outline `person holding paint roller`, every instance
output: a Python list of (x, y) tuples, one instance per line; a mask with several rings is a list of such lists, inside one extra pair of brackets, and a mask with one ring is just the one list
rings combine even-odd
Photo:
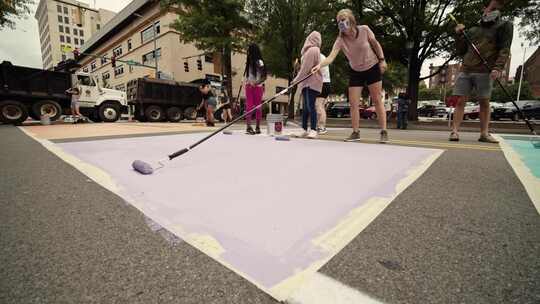
[(338, 12), (336, 19), (339, 30), (339, 34), (328, 57), (311, 70), (315, 72), (332, 63), (342, 50), (349, 62), (349, 100), (351, 108), (351, 116), (353, 131), (345, 141), (360, 141), (359, 125), (360, 121), (359, 104), (363, 87), (367, 86), (369, 90), (370, 96), (375, 105), (380, 129), (380, 142), (385, 144), (388, 140), (386, 113), (382, 100), (382, 76), (387, 68), (382, 47), (369, 27), (365, 25), (357, 25), (355, 17), (350, 9), (343, 9)]
[[(253, 43), (249, 45), (247, 52), (246, 65), (244, 75), (246, 102), (246, 112), (250, 111), (254, 108), (261, 104), (264, 91), (264, 83), (267, 77), (267, 73), (260, 49), (257, 44)], [(256, 112), (256, 127), (254, 131), (251, 124), (252, 115), (246, 115), (246, 123), (247, 124), (246, 133), (252, 135), (261, 133), (260, 128), (260, 123), (262, 119), (262, 109), (260, 106)]]
[[(301, 91), (303, 99), (302, 124), (303, 131), (295, 135), (298, 137), (307, 137), (313, 139), (317, 137), (317, 114), (315, 105), (316, 99), (321, 93), (323, 85), (322, 73), (317, 72), (311, 77), (298, 85), (298, 89)], [(321, 36), (319, 32), (313, 31), (307, 37), (301, 52), (301, 65), (297, 75), (293, 82), (295, 82), (304, 77), (310, 74), (312, 69), (320, 63), (320, 58)], [(308, 118), (310, 122), (310, 129), (308, 132)]]
[(476, 46), (481, 56), (487, 60), (487, 66), (478, 55), (472, 45), (468, 44), (464, 36), (465, 25), (459, 23), (455, 29), (457, 35), (456, 40), (456, 53), (464, 59), (461, 70), (457, 77), (453, 95), (459, 96), (454, 114), (453, 127), (449, 137), (449, 141), (459, 141), (458, 131), (463, 119), (465, 103), (471, 95), (475, 94), (480, 104), (480, 122), (481, 127), (479, 141), (490, 143), (499, 143), (496, 139), (489, 134), (489, 127), (491, 111), (489, 103), (493, 87), (493, 81), (501, 77), (506, 64), (509, 58), (513, 35), (513, 25), (510, 21), (502, 20), (500, 11), (503, 7), (502, 0), (493, 0), (486, 2), (481, 19), (478, 26), (473, 27), (467, 31), (472, 43)]

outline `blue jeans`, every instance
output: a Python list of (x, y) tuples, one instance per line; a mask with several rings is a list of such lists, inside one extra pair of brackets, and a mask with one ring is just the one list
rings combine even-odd
[(406, 129), (407, 127), (408, 112), (404, 111), (401, 111), (397, 113), (397, 128), (400, 129)]
[(307, 131), (308, 127), (308, 117), (310, 120), (310, 126), (312, 130), (317, 130), (317, 115), (315, 106), (316, 98), (320, 93), (307, 87), (302, 89), (303, 100), (302, 123), (302, 128)]

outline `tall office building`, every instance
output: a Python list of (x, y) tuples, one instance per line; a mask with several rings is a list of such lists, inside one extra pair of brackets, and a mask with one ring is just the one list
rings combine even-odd
[(40, 38), (43, 69), (51, 69), (61, 61), (66, 59), (66, 54), (61, 51), (67, 47), (72, 49), (81, 48), (84, 43), (89, 40), (91, 36), (100, 30), (101, 26), (109, 21), (115, 16), (114, 12), (103, 9), (96, 9), (90, 8), (88, 4), (79, 1), (69, 0), (40, 0), (38, 7), (35, 14), (35, 18), (38, 22), (38, 26)]

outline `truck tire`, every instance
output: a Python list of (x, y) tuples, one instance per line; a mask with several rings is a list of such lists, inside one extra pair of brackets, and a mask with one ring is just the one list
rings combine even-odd
[(176, 107), (171, 107), (167, 109), (167, 118), (169, 122), (179, 122), (182, 118), (182, 112), (180, 108)]
[(150, 122), (159, 122), (165, 119), (165, 114), (162, 108), (158, 106), (154, 105), (150, 106), (145, 109), (145, 118)]
[(60, 105), (56, 101), (48, 100), (44, 100), (38, 102), (33, 105), (31, 111), (30, 116), (36, 120), (40, 120), (42, 115), (48, 115), (51, 121), (55, 121), (59, 119), (62, 114), (62, 110)]
[(115, 122), (119, 120), (121, 116), (121, 109), (119, 105), (115, 103), (109, 102), (105, 102), (99, 106), (98, 113), (100, 119), (104, 122)]
[(189, 107), (184, 110), (184, 118), (190, 120), (195, 120), (197, 115), (197, 112), (194, 107)]
[(0, 121), (5, 123), (9, 123), (17, 125), (25, 121), (28, 117), (28, 111), (25, 106), (21, 103), (17, 101), (8, 100), (0, 102)]

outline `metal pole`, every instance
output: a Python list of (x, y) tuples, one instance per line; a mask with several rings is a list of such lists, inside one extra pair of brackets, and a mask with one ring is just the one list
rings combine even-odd
[(519, 103), (520, 97), (520, 96), (522, 84), (524, 72), (525, 67), (524, 67), (526, 52), (526, 48), (524, 48), (524, 44), (522, 43), (521, 42), (521, 46), (523, 49), (523, 57), (520, 74), (520, 79), (518, 89), (517, 100)]
[(153, 30), (153, 38), (154, 52), (154, 56), (156, 75), (156, 79), (160, 78), (159, 75), (158, 63), (157, 52), (157, 35), (156, 26), (156, 22), (153, 22), (152, 26)]

